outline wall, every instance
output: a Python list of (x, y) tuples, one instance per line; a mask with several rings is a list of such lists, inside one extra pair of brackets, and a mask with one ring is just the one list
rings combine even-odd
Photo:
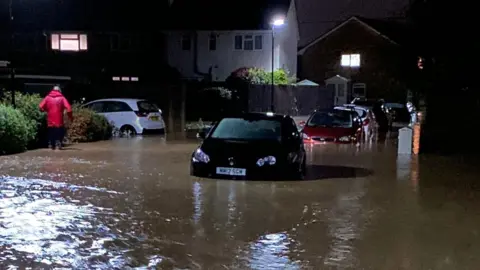
[[(316, 109), (327, 109), (332, 107), (334, 103), (334, 92), (324, 87), (314, 86), (301, 86), (287, 85), (285, 86), (275, 86), (274, 91), (274, 102), (275, 112), (295, 116), (299, 116), (308, 115)], [(266, 112), (271, 111), (271, 85), (250, 85), (248, 92), (248, 111), (255, 112)]]
[[(395, 95), (394, 92), (401, 88), (405, 88), (401, 81), (401, 70), (405, 59), (401, 47), (392, 43), (354, 20), (306, 50), (300, 58), (300, 63), (302, 72), (301, 77), (323, 84), (325, 80), (333, 76), (338, 75), (348, 78), (352, 78), (353, 83), (366, 83), (367, 91), (367, 96), (372, 98), (381, 97), (385, 98), (388, 95)], [(340, 60), (342, 53), (361, 53), (361, 68), (346, 68), (340, 66)]]
[[(234, 70), (244, 67), (258, 67), (270, 71), (271, 69), (271, 62), (272, 34), (271, 30), (254, 30), (250, 31), (211, 31), (183, 32), (179, 31), (167, 33), (168, 63), (175, 68), (186, 78), (202, 78), (201, 72), (206, 75), (212, 69), (212, 79), (215, 81), (224, 81)], [(275, 69), (282, 68), (288, 69), (292, 74), (296, 74), (297, 63), (298, 26), (297, 24), (294, 0), (292, 4), (286, 20), (286, 25), (279, 27), (275, 30), (276, 39), (275, 44)], [(262, 50), (257, 50), (247, 51), (234, 49), (234, 40), (236, 35), (262, 35), (263, 39), (263, 43)], [(183, 35), (190, 35), (192, 42), (191, 50), (187, 51), (182, 50), (181, 41)], [(213, 51), (209, 51), (209, 39), (211, 34), (215, 34), (217, 38), (217, 50)], [(195, 43), (197, 50), (197, 66), (198, 70), (195, 70)], [(197, 38), (197, 42), (195, 42), (195, 35)]]

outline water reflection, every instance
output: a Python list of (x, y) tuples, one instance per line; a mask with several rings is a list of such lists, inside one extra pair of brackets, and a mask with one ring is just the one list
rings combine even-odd
[(249, 265), (250, 269), (301, 269), (300, 265), (289, 258), (290, 253), (290, 245), (292, 240), (286, 232), (279, 233), (273, 233), (262, 236), (256, 241), (250, 245), (249, 250), (250, 254)]
[(118, 213), (111, 208), (97, 206), (87, 202), (87, 198), (93, 196), (121, 196), (122, 193), (89, 186), (81, 186), (38, 179), (29, 179), (14, 177), (0, 177), (0, 223), (2, 227), (0, 231), (0, 265), (6, 267), (34, 265), (40, 269), (63, 267), (81, 269), (102, 269), (123, 268), (133, 263), (126, 254), (132, 250), (128, 243), (135, 243), (139, 237), (115, 228), (120, 222), (129, 218), (124, 214)]

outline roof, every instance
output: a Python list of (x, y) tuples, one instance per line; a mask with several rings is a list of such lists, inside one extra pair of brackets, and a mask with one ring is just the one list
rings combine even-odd
[(350, 17), (350, 18), (336, 26), (329, 31), (324, 34), (311, 42), (299, 50), (298, 54), (303, 54), (306, 50), (319, 42), (325, 39), (333, 33), (340, 29), (349, 23), (353, 21), (358, 22), (366, 28), (372, 31), (385, 39), (391, 43), (395, 45), (405, 44), (409, 34), (411, 35), (412, 31), (410, 27), (406, 23), (402, 23), (397, 21), (388, 20), (372, 19), (355, 16)]
[(289, 8), (290, 0), (252, 0), (236, 1), (214, 0), (175, 0), (171, 6), (169, 24), (168, 29), (175, 30), (261, 30), (270, 29), (270, 22), (274, 16), (286, 16)]

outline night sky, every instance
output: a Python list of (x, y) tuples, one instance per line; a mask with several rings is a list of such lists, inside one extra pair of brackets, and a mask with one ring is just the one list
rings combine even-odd
[(327, 31), (344, 20), (354, 15), (373, 18), (398, 17), (402, 17), (410, 0), (297, 0), (296, 2), (299, 21), (300, 35), (301, 40), (299, 46), (301, 47)]

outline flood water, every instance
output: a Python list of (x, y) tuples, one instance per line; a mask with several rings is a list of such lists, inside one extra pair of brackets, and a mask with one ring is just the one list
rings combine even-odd
[(462, 269), (477, 269), (480, 264), (480, 198), (477, 168), (469, 163), (440, 157), (398, 158), (391, 143), (367, 145), (362, 147), (321, 145), (308, 148), (309, 170), (308, 180), (300, 182), (232, 181), (193, 178), (189, 176), (189, 157), (196, 146), (195, 142), (167, 142), (160, 137), (112, 140), (107, 142), (73, 146), (64, 151), (38, 150), (19, 155), (0, 157), (0, 269), (23, 269), (30, 266), (36, 269), (70, 268), (79, 269)]

